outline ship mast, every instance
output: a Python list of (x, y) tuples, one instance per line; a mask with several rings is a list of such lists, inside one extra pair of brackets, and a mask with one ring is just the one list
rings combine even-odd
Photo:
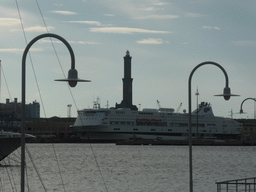
[(197, 96), (197, 140), (198, 138), (198, 109), (199, 111), (198, 106), (198, 98), (199, 94), (198, 89), (198, 85), (197, 88), (195, 95)]
[(1, 101), (1, 67), (2, 69), (1, 63), (1, 59), (0, 62), (0, 103)]

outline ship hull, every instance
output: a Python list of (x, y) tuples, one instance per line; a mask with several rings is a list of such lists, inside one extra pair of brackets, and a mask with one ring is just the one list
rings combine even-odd
[[(112, 126), (104, 126), (100, 125), (98, 126), (83, 126), (79, 127), (79, 126), (72, 127), (74, 133), (82, 139), (90, 140), (109, 141), (115, 141), (135, 139), (139, 139), (170, 140), (187, 140), (189, 137), (187, 130), (181, 130), (177, 132), (170, 132), (168, 127), (149, 127), (151, 128), (145, 127), (126, 127), (116, 128)], [(193, 138), (217, 139), (237, 139), (240, 135), (240, 133), (226, 134), (221, 133), (217, 134), (205, 134), (202, 138), (202, 133), (197, 136), (196, 129), (197, 128), (193, 128)], [(133, 131), (137, 129), (139, 131)]]
[(21, 146), (21, 138), (1, 138), (0, 141), (0, 161), (2, 160), (14, 151)]

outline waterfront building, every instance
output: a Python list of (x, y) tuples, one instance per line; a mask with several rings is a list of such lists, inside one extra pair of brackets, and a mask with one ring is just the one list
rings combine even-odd
[[(21, 102), (18, 102), (18, 99), (16, 98), (15, 97), (13, 103), (8, 97), (6, 100), (6, 103), (0, 103), (0, 115), (1, 117), (6, 116), (8, 115), (12, 117), (12, 119), (18, 120), (21, 119)], [(33, 101), (33, 103), (26, 104), (26, 118), (40, 118), (40, 105), (37, 101)]]
[(55, 117), (47, 118), (35, 118), (27, 119), (26, 124), (26, 132), (35, 136), (40, 140), (40, 138), (43, 139), (55, 139), (55, 138), (60, 140), (65, 139), (70, 137), (72, 133), (70, 126), (74, 123), (75, 119), (76, 118), (61, 118), (54, 116)]

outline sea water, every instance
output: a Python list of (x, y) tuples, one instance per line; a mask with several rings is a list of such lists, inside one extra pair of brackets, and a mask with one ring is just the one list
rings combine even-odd
[[(37, 192), (41, 191), (96, 192), (181, 192), (189, 192), (189, 150), (188, 146), (176, 146), (130, 145), (100, 144), (26, 144), (33, 160), (26, 155), (27, 168), (26, 175), (26, 191), (33, 191)], [(256, 147), (252, 146), (193, 146), (193, 187), (195, 192), (206, 192), (217, 191), (217, 186), (215, 182), (253, 177), (256, 177)], [(20, 191), (20, 173), (19, 156), (20, 150), (18, 150), (8, 158), (1, 162), (0, 173), (0, 191)], [(44, 184), (39, 183), (41, 179)], [(36, 169), (32, 165), (36, 164)], [(36, 171), (40, 175), (38, 178)]]

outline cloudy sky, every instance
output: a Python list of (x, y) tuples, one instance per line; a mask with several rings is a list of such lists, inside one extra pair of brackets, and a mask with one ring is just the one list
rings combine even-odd
[[(213, 95), (222, 93), (225, 85), (225, 79), (223, 73), (218, 67), (211, 65), (201, 66), (194, 74), (192, 80), (192, 108), (196, 108), (196, 98), (195, 93), (198, 86), (199, 93), (198, 101), (211, 102), (215, 116), (230, 117), (233, 110), (233, 118), (254, 118), (254, 101), (248, 100), (243, 105), (245, 115), (235, 114), (239, 111), (241, 102), (246, 98), (251, 97), (256, 98), (256, 80), (255, 76), (256, 68), (255, 62), (256, 42), (255, 32), (256, 26), (256, 1), (220, 0), (127, 0), (123, 1), (117, 0), (53, 0), (49, 1), (37, 0), (0, 0), (0, 59), (2, 64), (1, 89), (1, 94), (0, 98), (2, 103), (8, 98), (21, 100), (21, 58), (27, 42), (31, 41), (34, 37), (47, 32), (58, 34), (67, 40), (73, 49), (76, 59), (76, 68), (79, 72), (79, 78), (92, 80), (92, 83), (80, 83), (75, 88), (69, 89), (67, 84), (54, 81), (54, 79), (63, 78), (62, 68), (66, 76), (70, 66), (70, 55), (65, 46), (56, 39), (52, 39), (56, 52), (56, 54), (49, 38), (45, 38), (35, 43), (30, 49), (31, 57), (27, 57), (26, 83), (27, 103), (31, 103), (36, 100), (41, 103), (41, 117), (57, 116), (66, 117), (68, 112), (67, 105), (72, 104), (71, 116), (75, 117), (77, 109), (92, 107), (94, 101), (98, 96), (102, 107), (112, 107), (122, 99), (123, 58), (128, 49), (132, 58), (133, 98), (133, 103), (141, 108), (158, 108), (157, 101), (161, 102), (159, 106), (177, 109), (182, 102), (181, 113), (185, 108), (188, 112), (188, 77), (195, 66), (204, 61), (214, 61), (224, 67), (229, 77), (229, 84), (232, 93), (242, 95), (238, 97), (234, 97), (227, 101), (220, 97), (214, 97)], [(41, 92), (42, 102), (39, 96)]]

